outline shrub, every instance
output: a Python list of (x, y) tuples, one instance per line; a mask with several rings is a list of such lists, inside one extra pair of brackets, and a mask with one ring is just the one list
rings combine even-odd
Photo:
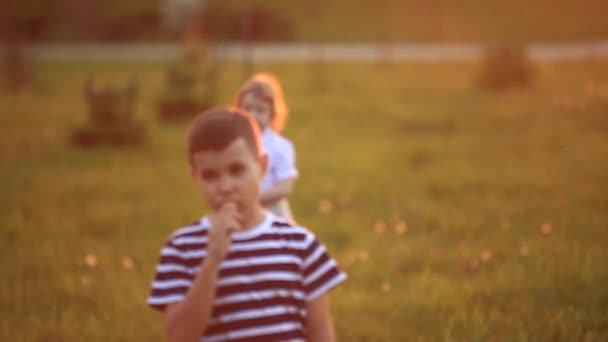
[(481, 71), (479, 78), (479, 83), (482, 88), (498, 90), (510, 88), (515, 88), (528, 86), (532, 82), (533, 74), (532, 65), (525, 48), (502, 45), (487, 48), (483, 57)]

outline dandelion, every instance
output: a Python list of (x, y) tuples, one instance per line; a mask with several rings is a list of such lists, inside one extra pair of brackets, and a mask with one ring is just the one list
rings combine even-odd
[(470, 250), (466, 244), (466, 242), (462, 240), (458, 242), (458, 248), (460, 253), (463, 257), (467, 258), (471, 255)]
[(327, 199), (322, 199), (319, 203), (318, 208), (320, 212), (324, 213), (328, 213), (332, 211), (333, 207), (333, 205), (331, 201)]
[(350, 254), (346, 256), (343, 263), (344, 267), (348, 267), (347, 268), (351, 266), (356, 262), (357, 256), (352, 254)]
[(528, 256), (529, 252), (529, 250), (528, 246), (524, 245), (521, 245), (519, 251), (520, 256), (524, 257)]
[(373, 228), (375, 233), (378, 234), (382, 234), (385, 232), (386, 226), (385, 222), (383, 220), (379, 220), (375, 222)]
[(488, 249), (483, 249), (480, 253), (480, 258), (482, 262), (487, 262), (491, 260), (493, 256), (493, 254), (492, 250)]
[(574, 100), (572, 98), (564, 96), (555, 96), (552, 101), (554, 106), (561, 110), (565, 111), (566, 112), (570, 112), (575, 109), (574, 108), (576, 104)]
[(390, 282), (386, 281), (385, 280), (382, 284), (381, 288), (383, 292), (389, 292), (392, 288), (392, 284)]
[(551, 100), (551, 105), (555, 107), (560, 108), (562, 106), (562, 102), (561, 98), (557, 96), (553, 96)]
[(87, 254), (84, 259), (85, 265), (91, 268), (93, 268), (97, 266), (98, 260), (97, 262), (97, 257), (93, 254)]
[(464, 267), (465, 271), (473, 273), (474, 272), (478, 271), (480, 264), (478, 260), (474, 259), (466, 259), (465, 262)]
[(82, 275), (80, 279), (80, 282), (83, 286), (88, 287), (91, 285), (92, 285), (92, 281), (91, 277), (87, 275)]
[(369, 256), (369, 255), (368, 251), (364, 250), (362, 250), (361, 252), (360, 250), (359, 256), (359, 260), (364, 261), (368, 260)]
[(464, 257), (469, 257), (471, 254), (471, 252), (469, 248), (465, 246), (460, 249), (460, 254)]
[(551, 224), (547, 223), (546, 223), (541, 226), (541, 233), (544, 235), (549, 235), (553, 232), (553, 228)]
[(122, 265), (125, 270), (132, 270), (134, 266), (134, 263), (131, 257), (127, 256), (126, 256), (122, 258)]
[(595, 82), (592, 80), (588, 80), (584, 86), (584, 94), (588, 97), (592, 97), (596, 94), (596, 90), (597, 88)]
[(350, 203), (351, 199), (351, 195), (347, 193), (341, 193), (339, 196), (338, 200), (340, 205), (343, 207), (345, 207)]
[(408, 229), (408, 227), (406, 222), (402, 220), (398, 220), (394, 226), (394, 230), (397, 235), (402, 235), (406, 233)]
[(549, 74), (555, 74), (555, 66), (550, 64), (544, 63), (540, 65), (540, 67), (543, 71), (544, 73)]
[(601, 84), (599, 85), (598, 86), (597, 93), (599, 97), (604, 98), (608, 98), (608, 84)]

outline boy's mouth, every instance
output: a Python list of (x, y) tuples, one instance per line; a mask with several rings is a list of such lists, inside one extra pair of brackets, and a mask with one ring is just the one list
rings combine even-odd
[(217, 203), (217, 205), (215, 207), (216, 210), (220, 209), (226, 205), (229, 204), (233, 204), (240, 213), (241, 209), (241, 205), (238, 201), (234, 200), (219, 200)]

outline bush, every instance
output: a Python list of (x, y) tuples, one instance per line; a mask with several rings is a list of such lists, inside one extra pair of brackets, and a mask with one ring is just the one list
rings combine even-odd
[(2, 57), (2, 73), (4, 86), (11, 92), (18, 92), (21, 90), (31, 86), (33, 78), (33, 68), (31, 60), (24, 50), (23, 46), (17, 42), (6, 44), (4, 54)]
[(86, 125), (76, 130), (72, 136), (72, 142), (81, 147), (93, 147), (101, 145), (108, 145), (122, 147), (137, 145), (144, 140), (145, 132), (143, 125), (133, 122), (128, 122), (120, 125), (106, 126), (91, 125)]
[(479, 83), (482, 88), (498, 90), (510, 88), (516, 88), (528, 86), (532, 81), (533, 72), (532, 65), (525, 48), (501, 45), (487, 49), (484, 55), (479, 79)]
[(208, 56), (204, 56), (200, 53), (196, 51), (186, 51), (180, 60), (167, 68), (166, 77), (166, 90), (162, 99), (159, 104), (159, 118), (162, 120), (173, 120), (190, 119), (198, 113), (211, 107), (216, 102), (217, 82), (217, 66)]
[(141, 142), (145, 136), (145, 131), (143, 126), (133, 120), (133, 116), (135, 100), (137, 95), (138, 87), (134, 80), (131, 80), (125, 88), (111, 87), (107, 87), (95, 88), (93, 79), (89, 79), (85, 85), (84, 90), (84, 94), (90, 110), (89, 117), (89, 123), (76, 130), (72, 136), (72, 142), (82, 147), (93, 147), (99, 145), (103, 145), (124, 146), (135, 145)]

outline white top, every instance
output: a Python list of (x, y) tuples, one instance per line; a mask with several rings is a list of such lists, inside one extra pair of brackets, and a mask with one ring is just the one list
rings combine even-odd
[(269, 128), (268, 128), (263, 131), (262, 138), (264, 149), (268, 155), (269, 159), (269, 167), (267, 173), (262, 181), (261, 188), (263, 192), (271, 188), (279, 182), (291, 178), (298, 177), (299, 173), (295, 164), (295, 150), (292, 142)]

